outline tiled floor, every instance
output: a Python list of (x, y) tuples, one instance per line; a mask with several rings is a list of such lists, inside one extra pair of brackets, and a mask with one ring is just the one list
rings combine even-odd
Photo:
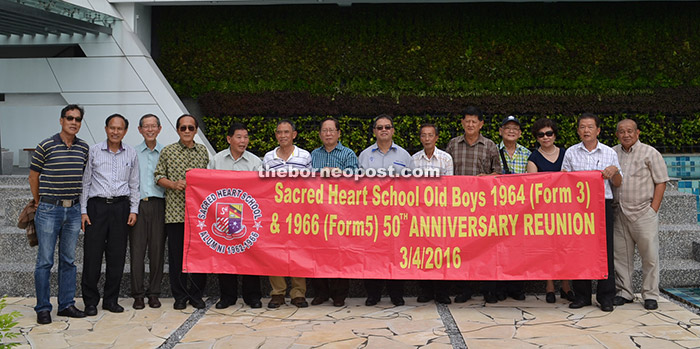
[[(16, 310), (23, 314), (16, 328), (22, 335), (16, 340), (22, 348), (154, 348), (158, 346), (184, 348), (408, 348), (446, 348), (466, 346), (470, 348), (561, 348), (569, 347), (610, 348), (700, 348), (700, 316), (664, 299), (660, 299), (658, 311), (646, 311), (639, 301), (617, 308), (611, 313), (605, 313), (593, 306), (575, 310), (567, 308), (568, 303), (558, 299), (556, 304), (547, 304), (541, 296), (529, 295), (525, 301), (509, 300), (486, 306), (480, 296), (463, 304), (455, 304), (445, 307), (430, 303), (416, 303), (415, 298), (407, 299), (406, 306), (392, 307), (386, 298), (377, 306), (367, 308), (361, 298), (349, 299), (345, 307), (337, 308), (329, 304), (301, 309), (288, 305), (275, 310), (253, 309), (239, 304), (221, 311), (212, 306), (205, 311), (193, 312), (190, 306), (184, 311), (172, 310), (172, 299), (164, 299), (162, 309), (132, 310), (130, 298), (119, 301), (127, 309), (121, 314), (106, 313), (98, 307), (98, 316), (82, 319), (70, 319), (52, 314), (54, 322), (49, 325), (36, 325), (33, 298), (8, 298), (8, 306), (3, 312)], [(195, 324), (180, 338), (175, 338), (176, 330), (189, 320)]]

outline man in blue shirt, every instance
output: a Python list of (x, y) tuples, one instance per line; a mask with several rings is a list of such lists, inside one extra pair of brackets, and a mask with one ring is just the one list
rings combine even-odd
[[(322, 121), (320, 126), (319, 135), (323, 145), (311, 152), (312, 166), (316, 171), (325, 168), (329, 168), (343, 170), (349, 169), (354, 170), (358, 168), (358, 162), (357, 157), (353, 151), (348, 148), (343, 146), (339, 141), (340, 135), (339, 122), (336, 118), (329, 117)], [(317, 278), (312, 281), (316, 294), (311, 303), (313, 305), (320, 305), (332, 297), (334, 306), (339, 307), (344, 306), (349, 289), (349, 280), (340, 278)]]
[[(373, 133), (376, 139), (376, 143), (367, 148), (360, 153), (359, 160), (360, 166), (364, 169), (373, 168), (377, 169), (382, 168), (386, 169), (393, 168), (396, 174), (405, 169), (414, 169), (414, 164), (413, 159), (407, 151), (393, 142), (394, 127), (392, 117), (386, 114), (381, 114), (374, 119), (373, 126)], [(368, 306), (376, 305), (380, 300), (384, 282), (385, 280), (391, 301), (396, 306), (400, 306), (405, 304), (403, 297), (403, 280), (394, 280), (366, 279), (365, 286), (368, 295), (365, 304)]]
[[(140, 196), (138, 220), (129, 234), (131, 266), (131, 293), (134, 298), (133, 309), (141, 309), (145, 308), (144, 297), (148, 296), (148, 303), (151, 308), (159, 308), (161, 304), (158, 298), (163, 275), (165, 244), (166, 240), (164, 227), (165, 221), (165, 204), (164, 199), (165, 189), (156, 185), (153, 174), (163, 147), (156, 139), (162, 129), (159, 118), (152, 114), (145, 114), (139, 121), (138, 130), (145, 140), (135, 147), (139, 165), (140, 189)], [(148, 288), (144, 289), (144, 275), (146, 250), (148, 250), (149, 268)]]

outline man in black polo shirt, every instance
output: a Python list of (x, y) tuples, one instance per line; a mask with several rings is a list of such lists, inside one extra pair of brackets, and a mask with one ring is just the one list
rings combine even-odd
[(76, 246), (81, 225), (81, 215), (79, 201), (82, 185), (82, 175), (88, 156), (88, 144), (75, 136), (80, 129), (83, 116), (83, 109), (76, 105), (67, 105), (61, 112), (60, 120), (61, 132), (40, 142), (36, 148), (30, 166), (29, 183), (36, 207), (35, 224), (38, 241), (37, 261), (35, 269), (35, 283), (37, 303), (35, 307), (38, 324), (51, 324), (50, 281), (51, 269), (53, 265), (55, 247), (58, 240), (59, 259), (58, 276), (58, 315), (79, 318), (85, 317), (84, 313), (76, 308), (74, 299), (76, 287), (76, 267), (74, 263)]

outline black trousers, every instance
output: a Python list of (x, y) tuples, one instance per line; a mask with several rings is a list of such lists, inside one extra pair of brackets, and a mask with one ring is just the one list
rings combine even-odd
[(129, 227), (127, 223), (130, 204), (128, 200), (124, 200), (108, 204), (98, 198), (90, 198), (87, 204), (87, 213), (91, 221), (91, 225), (86, 224), (84, 240), (84, 259), (81, 286), (84, 303), (86, 305), (96, 306), (99, 302), (100, 298), (98, 283), (101, 273), (101, 268), (103, 257), (105, 257), (106, 265), (103, 305), (108, 304), (113, 304), (117, 302), (125, 261)]
[[(141, 200), (139, 206), (139, 215), (136, 223), (130, 231), (129, 240), (130, 249), (131, 291), (132, 297), (137, 298), (142, 298), (145, 296), (159, 296), (161, 291), (161, 284), (163, 276), (165, 246), (166, 242), (166, 237), (164, 227), (164, 217), (165, 203), (163, 199), (157, 198), (151, 198), (147, 201)], [(148, 250), (149, 268), (148, 288), (144, 289), (145, 261)]]
[[(242, 275), (242, 297), (245, 303), (250, 304), (254, 302), (260, 301), (262, 296), (259, 276), (255, 275)], [(238, 275), (234, 274), (218, 274), (218, 277), (221, 299), (226, 299), (233, 303), (237, 302), (238, 294)]]
[(439, 297), (447, 297), (449, 294), (449, 288), (452, 281), (442, 280), (419, 280), (420, 295), (427, 296), (432, 298)]
[[(206, 274), (198, 273), (182, 273), (183, 259), (184, 229), (184, 223), (169, 223), (165, 225), (168, 246), (169, 275), (172, 295), (176, 302), (192, 298), (202, 298), (204, 290), (206, 286)], [(188, 279), (192, 282), (188, 290), (187, 286), (187, 282)]]
[(312, 281), (316, 297), (327, 298), (331, 298), (334, 300), (344, 300), (347, 298), (349, 291), (349, 279), (335, 278), (313, 278)]
[(372, 279), (365, 279), (364, 282), (368, 298), (370, 297), (375, 298), (381, 298), (381, 294), (385, 281), (388, 291), (390, 298), (399, 298), (403, 297), (404, 287), (403, 285), (404, 281), (402, 280), (394, 280)]
[[(596, 300), (600, 303), (611, 303), (616, 293), (615, 285), (614, 260), (613, 231), (614, 223), (614, 211), (612, 207), (613, 199), (605, 199), (606, 242), (607, 246), (608, 277), (597, 282)], [(592, 296), (592, 280), (572, 280), (572, 286), (576, 299), (580, 300), (590, 301)]]

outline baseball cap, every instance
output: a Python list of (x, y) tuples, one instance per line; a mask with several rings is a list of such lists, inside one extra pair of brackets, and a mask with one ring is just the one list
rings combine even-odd
[(521, 126), (521, 124), (518, 118), (512, 115), (511, 115), (504, 118), (501, 124), (501, 126), (503, 126), (507, 123), (510, 122), (514, 122)]

